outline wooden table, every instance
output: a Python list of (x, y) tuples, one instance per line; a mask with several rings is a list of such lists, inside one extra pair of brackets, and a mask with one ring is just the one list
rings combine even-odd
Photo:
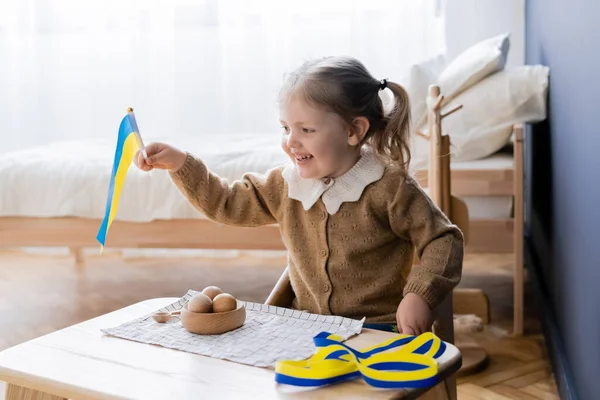
[[(271, 399), (298, 398), (332, 399), (337, 398), (415, 398), (417, 391), (380, 390), (371, 387), (359, 379), (323, 388), (299, 391), (293, 387), (277, 385), (274, 381), (273, 369), (259, 368), (184, 352), (107, 336), (99, 329), (115, 326), (151, 312), (177, 300), (176, 298), (161, 298), (144, 301), (102, 316), (63, 329), (13, 347), (0, 352), (0, 380), (8, 382), (6, 399), (40, 399), (51, 400), (67, 398), (78, 399), (193, 399), (200, 398), (217, 400), (251, 398)], [(348, 340), (348, 344), (357, 348), (370, 346), (389, 338), (395, 334), (365, 329), (361, 334)], [(461, 355), (454, 346), (448, 345), (447, 352), (440, 361), (441, 376), (445, 377), (454, 372), (460, 367)]]

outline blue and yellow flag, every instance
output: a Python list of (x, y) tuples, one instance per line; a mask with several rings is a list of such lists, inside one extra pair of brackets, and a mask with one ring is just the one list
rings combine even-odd
[(96, 238), (101, 245), (101, 252), (104, 247), (106, 236), (108, 231), (117, 212), (120, 195), (126, 174), (137, 151), (140, 147), (137, 125), (133, 114), (133, 110), (129, 109), (128, 113), (122, 120), (120, 125), (112, 172), (109, 187), (106, 208), (106, 212)]

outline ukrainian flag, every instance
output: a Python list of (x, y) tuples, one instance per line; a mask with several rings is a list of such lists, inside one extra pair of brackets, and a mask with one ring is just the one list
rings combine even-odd
[(122, 120), (120, 125), (112, 172), (109, 187), (106, 208), (106, 212), (96, 238), (101, 245), (101, 252), (104, 247), (106, 236), (108, 231), (117, 212), (121, 190), (129, 167), (137, 151), (140, 147), (137, 126), (132, 108)]

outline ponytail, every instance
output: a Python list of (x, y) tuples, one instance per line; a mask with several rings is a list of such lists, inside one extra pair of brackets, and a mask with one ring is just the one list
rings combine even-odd
[(377, 153), (394, 164), (403, 166), (407, 171), (411, 160), (411, 155), (409, 142), (410, 134), (410, 107), (408, 94), (402, 86), (396, 83), (383, 80), (382, 89), (386, 87), (391, 90), (394, 96), (394, 106), (390, 113), (384, 117), (383, 129), (378, 132), (374, 132), (369, 138), (371, 146)]

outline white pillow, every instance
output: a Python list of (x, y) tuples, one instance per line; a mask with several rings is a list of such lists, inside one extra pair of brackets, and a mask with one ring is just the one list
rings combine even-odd
[(440, 73), (438, 81), (441, 91), (445, 98), (446, 103), (453, 98), (462, 92), (488, 76), (499, 71), (503, 70), (506, 64), (510, 43), (509, 34), (505, 33), (479, 42), (465, 50), (449, 63), (445, 69)]
[[(411, 121), (413, 125), (427, 116), (426, 98), (429, 85), (437, 84), (437, 78), (445, 66), (446, 62), (445, 55), (441, 54), (412, 65), (404, 75), (398, 79), (397, 83), (403, 86), (408, 93), (411, 109)], [(381, 96), (386, 112), (390, 112), (393, 107), (394, 103), (393, 95), (389, 90), (381, 91)]]
[(408, 92), (411, 109), (411, 118), (413, 125), (427, 115), (427, 109), (426, 100), (429, 86), (436, 83), (439, 75), (445, 65), (445, 55), (439, 55), (420, 63), (416, 64), (411, 67), (408, 74), (409, 80), (405, 88)]
[[(442, 134), (450, 134), (452, 157), (453, 161), (466, 161), (484, 158), (496, 152), (508, 143), (512, 132), (513, 125), (517, 123), (536, 122), (546, 118), (547, 95), (549, 68), (541, 65), (525, 65), (504, 70), (491, 75), (462, 93), (442, 108), (442, 114), (462, 103), (463, 108), (452, 114), (442, 120)], [(413, 168), (426, 168), (429, 151), (429, 141), (416, 135), (413, 147)], [(427, 132), (427, 123), (420, 127), (422, 132)]]

